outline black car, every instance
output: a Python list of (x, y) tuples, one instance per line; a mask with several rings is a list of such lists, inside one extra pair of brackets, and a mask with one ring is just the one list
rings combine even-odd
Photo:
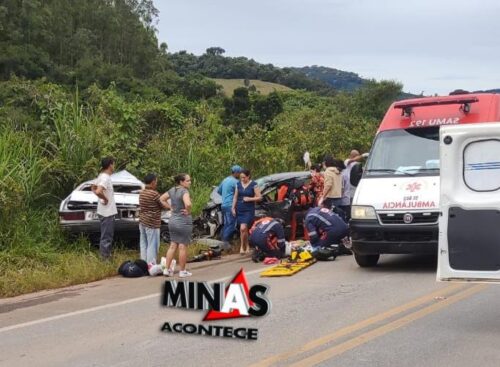
[[(275, 218), (281, 218), (284, 222), (287, 239), (292, 232), (292, 225), (294, 222), (294, 214), (305, 211), (307, 207), (300, 207), (294, 204), (294, 196), (297, 191), (309, 184), (312, 174), (308, 171), (301, 171), (299, 172), (290, 172), (274, 174), (260, 178), (255, 180), (262, 193), (262, 200), (256, 204), (256, 218), (268, 216)], [(209, 201), (199, 217), (194, 220), (194, 237), (208, 237), (215, 238), (219, 236), (223, 223), (223, 217), (221, 207), (222, 199), (217, 190), (217, 186), (212, 190)], [(278, 200), (278, 190), (284, 186), (286, 187), (286, 193), (283, 200)]]

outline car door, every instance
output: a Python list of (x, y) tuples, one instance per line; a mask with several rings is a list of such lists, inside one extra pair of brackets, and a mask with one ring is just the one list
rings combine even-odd
[(437, 280), (491, 281), (500, 282), (500, 123), (488, 123), (486, 124), (472, 124), (442, 127), (440, 131), (440, 203), (441, 213), (439, 221), (439, 244)]

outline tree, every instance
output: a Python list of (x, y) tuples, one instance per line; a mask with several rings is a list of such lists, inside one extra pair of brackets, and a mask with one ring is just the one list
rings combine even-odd
[(155, 32), (155, 26), (158, 12), (151, 0), (116, 0), (112, 1), (92, 0), (83, 1), (63, 0), (53, 0), (49, 1), (31, 0), (19, 1), (5, 0), (0, 7), (0, 22), (2, 29), (0, 33), (0, 79), (7, 79), (13, 74), (23, 77), (34, 78), (43, 76), (53, 81), (74, 85), (76, 79), (82, 87), (86, 87), (80, 83), (92, 83), (96, 81), (104, 85), (109, 84), (109, 78), (149, 78), (160, 68), (164, 68), (166, 63), (157, 62), (159, 57), (166, 59), (166, 48), (162, 48), (163, 55), (158, 47)]
[(216, 56), (222, 56), (225, 52), (225, 50), (223, 48), (219, 47), (211, 47), (206, 49), (206, 53), (207, 55)]
[(274, 117), (283, 112), (283, 103), (280, 97), (276, 92), (272, 92), (267, 96), (257, 96), (257, 97), (253, 105), (253, 110), (258, 119), (258, 123), (265, 128), (270, 128), (270, 122)]
[(233, 92), (233, 114), (239, 114), (240, 112), (249, 110), (251, 106), (248, 89), (243, 87), (239, 87), (241, 88), (236, 88)]

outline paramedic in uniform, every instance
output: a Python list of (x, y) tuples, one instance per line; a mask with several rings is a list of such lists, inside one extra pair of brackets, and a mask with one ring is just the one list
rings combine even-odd
[(281, 258), (287, 256), (285, 255), (291, 251), (287, 250), (287, 244), (285, 240), (285, 235), (283, 225), (278, 220), (268, 217), (257, 220), (250, 230), (250, 236), (249, 240), (252, 247), (255, 247), (256, 251), (260, 251), (267, 257), (272, 257)]
[(304, 221), (304, 225), (308, 232), (311, 245), (313, 248), (313, 252), (322, 247), (330, 246), (335, 244), (339, 245), (342, 239), (348, 235), (348, 226), (341, 217), (328, 208), (322, 207), (316, 207), (310, 209), (307, 213)]

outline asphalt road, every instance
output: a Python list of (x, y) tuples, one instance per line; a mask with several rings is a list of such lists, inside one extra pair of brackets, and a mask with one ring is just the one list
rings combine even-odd
[(164, 321), (202, 324), (203, 312), (160, 307), (160, 293), (164, 277), (131, 279), (115, 278), (87, 285), (40, 293), (0, 301), (0, 366), (211, 366), (215, 365), (254, 366), (468, 366), (500, 366), (500, 287), (495, 285), (440, 283), (435, 282), (435, 261), (432, 257), (400, 256), (384, 256), (376, 269), (358, 268), (352, 257), (343, 256), (333, 262), (316, 264), (289, 278), (260, 278), (258, 273), (265, 267), (237, 257), (235, 261), (195, 270), (193, 279), (211, 281), (231, 278), (243, 266), (250, 284), (265, 283), (271, 287), (269, 295), (272, 305), (270, 315), (259, 318), (239, 318), (211, 324), (259, 328), (259, 340), (248, 341), (202, 336), (163, 333), (159, 331)]

